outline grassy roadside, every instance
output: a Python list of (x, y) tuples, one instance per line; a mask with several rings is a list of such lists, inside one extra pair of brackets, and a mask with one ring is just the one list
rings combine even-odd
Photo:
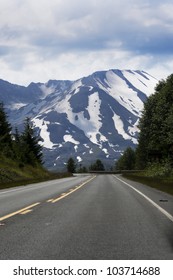
[(20, 164), (10, 159), (0, 157), (0, 189), (8, 188), (21, 185), (25, 185), (33, 183), (43, 182), (44, 181), (62, 178), (72, 176), (71, 174), (67, 173), (52, 173), (46, 170), (40, 166), (32, 166)]
[(140, 172), (136, 173), (123, 173), (122, 175), (126, 178), (149, 186), (153, 188), (155, 188), (159, 190), (170, 194), (173, 195), (173, 178), (172, 176), (168, 177), (153, 177), (147, 176), (145, 172)]

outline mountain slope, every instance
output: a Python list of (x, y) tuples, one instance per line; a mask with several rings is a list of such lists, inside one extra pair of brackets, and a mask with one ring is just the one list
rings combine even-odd
[[(101, 159), (108, 166), (112, 166), (122, 153), (127, 146), (135, 147), (137, 143), (137, 137), (138, 131), (137, 126), (143, 105), (148, 96), (153, 93), (157, 80), (144, 71), (118, 70), (111, 70), (107, 71), (101, 71), (73, 82), (71, 81), (50, 81), (45, 84), (38, 83), (36, 84), (32, 83), (29, 87), (23, 89), (23, 95), (19, 91), (14, 93), (11, 103), (6, 100), (5, 104), (8, 109), (8, 114), (13, 125), (21, 125), (25, 117), (29, 116), (32, 120), (38, 131), (42, 139), (42, 143), (44, 147), (45, 163), (46, 167), (53, 169), (62, 169), (70, 156), (74, 157), (79, 164), (88, 165), (93, 162), (97, 158)], [(1, 97), (1, 82), (0, 84), (0, 99)], [(28, 92), (32, 93), (29, 96)], [(21, 105), (22, 103), (26, 106)]]

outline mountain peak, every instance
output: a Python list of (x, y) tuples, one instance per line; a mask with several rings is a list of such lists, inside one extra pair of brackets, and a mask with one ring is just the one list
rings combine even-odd
[(111, 69), (107, 71), (98, 71), (88, 76), (75, 81), (61, 80), (50, 80), (46, 83), (32, 83), (27, 87), (17, 87), (15, 91), (14, 88), (10, 83), (4, 90), (3, 82), (0, 81), (0, 100), (2, 100), (8, 109), (8, 113), (11, 123), (20, 127), (26, 117), (30, 117), (38, 132), (41, 138), (41, 142), (44, 148), (45, 163), (48, 168), (57, 170), (65, 168), (65, 164), (70, 156), (74, 158), (80, 165), (90, 165), (97, 158), (101, 159), (106, 166), (112, 166), (128, 146), (135, 147), (137, 143), (138, 131), (137, 125), (143, 109), (143, 104), (149, 95), (153, 93), (158, 80), (144, 71), (136, 70), (127, 70)]

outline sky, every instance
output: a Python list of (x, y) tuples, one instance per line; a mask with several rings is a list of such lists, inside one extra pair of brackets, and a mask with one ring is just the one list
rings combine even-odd
[(42, 0), (38, 1), (34, 0), (0, 0), (0, 78), (19, 85), (27, 85), (32, 82), (46, 82), (51, 79), (62, 80), (75, 80), (91, 74), (96, 71), (116, 69), (144, 70), (158, 79), (164, 79), (169, 75), (173, 73), (173, 4), (172, 0), (89, 0)]

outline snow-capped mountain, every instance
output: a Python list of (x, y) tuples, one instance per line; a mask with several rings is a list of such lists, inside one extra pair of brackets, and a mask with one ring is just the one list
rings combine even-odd
[(40, 134), (44, 148), (45, 162), (46, 167), (53, 169), (63, 169), (69, 157), (72, 156), (78, 163), (86, 166), (90, 164), (98, 158), (102, 160), (105, 165), (110, 166), (114, 166), (114, 161), (118, 159), (127, 146), (134, 147), (137, 143), (137, 138), (138, 130), (137, 125), (143, 108), (143, 104), (146, 100), (148, 96), (154, 92), (154, 88), (159, 81), (144, 71), (118, 70), (110, 70), (97, 72), (87, 77), (82, 78), (76, 81), (54, 81), (52, 80), (45, 84), (39, 83), (32, 83), (27, 87), (12, 85), (7, 82), (0, 80), (0, 98), (6, 106), (10, 120), (13, 126), (18, 126), (22, 125), (24, 119), (29, 116)]

